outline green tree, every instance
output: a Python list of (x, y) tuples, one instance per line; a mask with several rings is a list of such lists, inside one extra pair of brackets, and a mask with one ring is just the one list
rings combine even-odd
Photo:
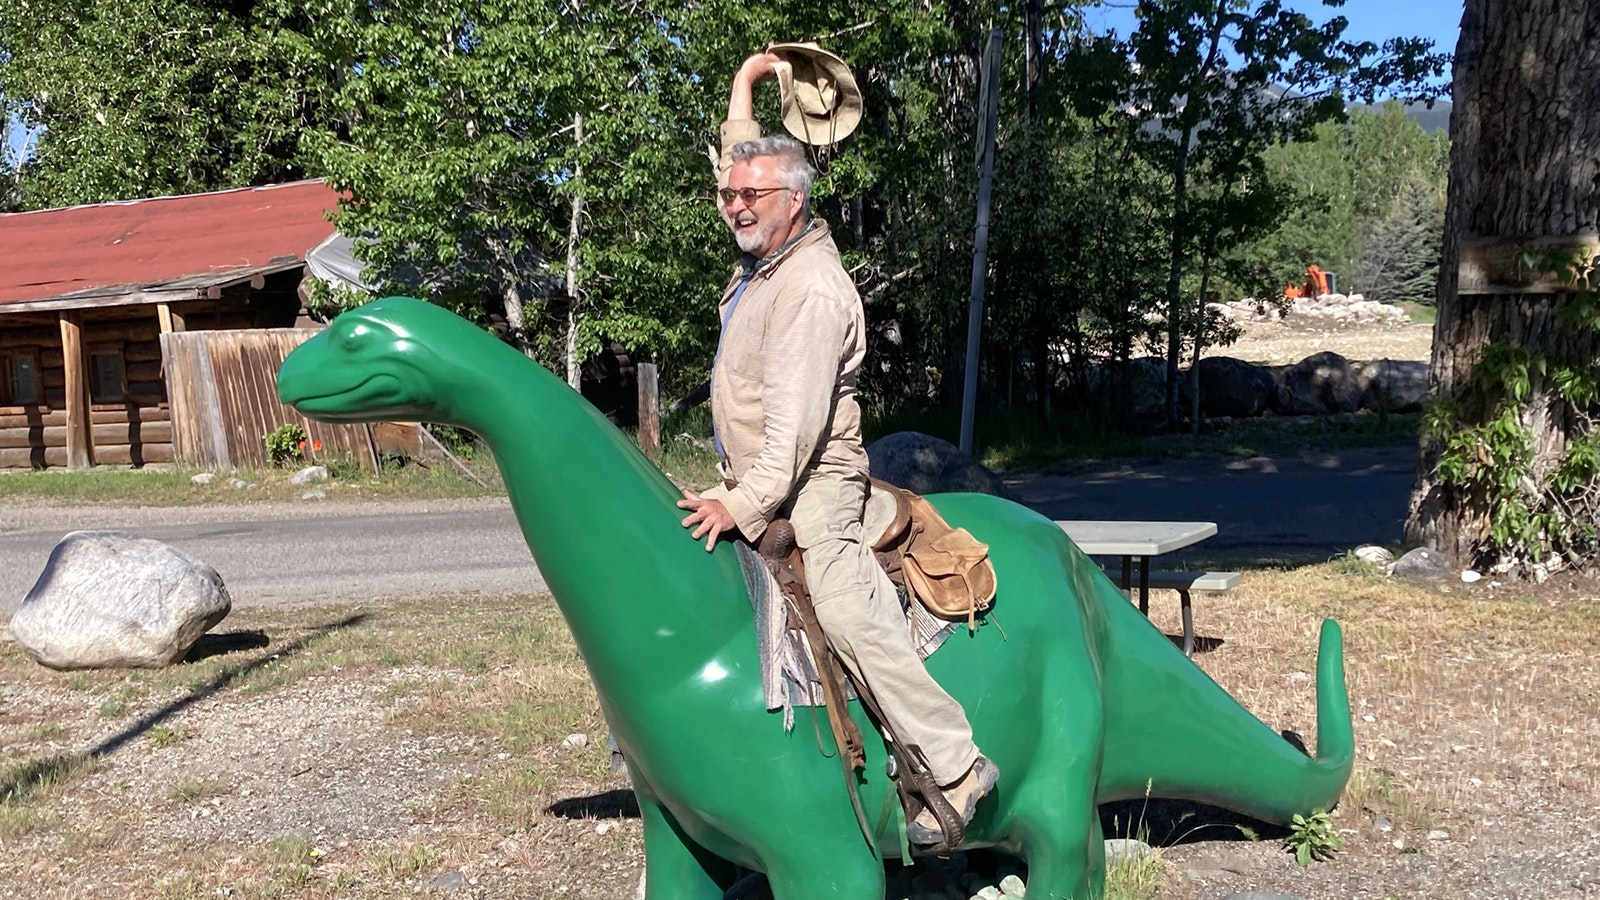
[(1257, 223), (1198, 215), (1190, 200), (1194, 182), (1210, 178), (1216, 196), (1228, 200), (1216, 210), (1232, 210), (1246, 215), (1279, 214), (1279, 205), (1256, 193), (1268, 187), (1262, 175), (1261, 158), (1274, 144), (1310, 138), (1317, 123), (1339, 118), (1348, 99), (1369, 98), (1381, 86), (1403, 93), (1420, 93), (1426, 80), (1442, 71), (1443, 59), (1427, 53), (1427, 41), (1394, 38), (1383, 47), (1341, 39), (1348, 22), (1339, 16), (1320, 26), (1276, 0), (1140, 0), (1136, 8), (1141, 23), (1128, 40), (1130, 66), (1123, 100), (1144, 140), (1145, 154), (1170, 182), (1169, 254), (1162, 307), (1167, 320), (1167, 425), (1178, 422), (1178, 367), (1188, 323), (1199, 313), (1199, 303), (1186, 303), (1182, 289), (1184, 273), (1196, 258), (1214, 258), (1251, 237)]
[(1283, 211), (1271, 233), (1237, 252), (1240, 258), (1262, 265), (1270, 275), (1275, 289), (1301, 280), (1308, 265), (1315, 263), (1328, 272), (1348, 273), (1356, 250), (1357, 232), (1352, 166), (1344, 141), (1345, 124), (1331, 121), (1316, 125), (1313, 140), (1287, 143), (1269, 148), (1264, 155), (1267, 177), (1285, 192)]
[(1444, 133), (1430, 134), (1408, 115), (1400, 102), (1390, 100), (1378, 106), (1358, 108), (1352, 111), (1344, 129), (1351, 172), (1355, 216), (1367, 223), (1388, 218), (1405, 184), (1420, 178), (1429, 184), (1442, 188), (1445, 182), (1449, 139)]
[(30, 161), (13, 169), (22, 207), (31, 209), (296, 180), (310, 175), (296, 146), (300, 132), (327, 114), (315, 88), (328, 74), (314, 70), (294, 37), (305, 21), (280, 0), (234, 3), (157, 0), (137, 6), (110, 0), (0, 0), (0, 46), (9, 54), (0, 65), (0, 90), (23, 127), (37, 131)]

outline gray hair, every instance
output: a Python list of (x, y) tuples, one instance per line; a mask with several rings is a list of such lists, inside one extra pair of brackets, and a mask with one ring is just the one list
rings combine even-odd
[(785, 187), (803, 192), (803, 202), (808, 204), (813, 183), (818, 173), (810, 164), (804, 144), (787, 135), (770, 135), (755, 140), (745, 141), (734, 146), (731, 151), (731, 162), (738, 162), (760, 157), (772, 157), (777, 161), (780, 180)]

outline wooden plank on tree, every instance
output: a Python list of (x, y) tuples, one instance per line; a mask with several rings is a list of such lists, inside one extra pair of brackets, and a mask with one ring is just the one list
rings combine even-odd
[(1464, 295), (1572, 293), (1590, 289), (1589, 285), (1571, 282), (1560, 270), (1564, 262), (1587, 262), (1600, 254), (1600, 235), (1591, 232), (1559, 237), (1463, 239), (1460, 245), (1457, 292)]
[(62, 312), (59, 319), (66, 377), (64, 391), (67, 415), (66, 461), (69, 468), (86, 469), (92, 466), (93, 460), (90, 438), (90, 414), (87, 382), (81, 340), (82, 330), (79, 315), (74, 312)]

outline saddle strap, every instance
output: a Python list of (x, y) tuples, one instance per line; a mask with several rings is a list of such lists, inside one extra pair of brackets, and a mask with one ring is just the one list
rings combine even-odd
[(922, 849), (924, 855), (944, 856), (956, 851), (964, 841), (965, 823), (961, 814), (957, 812), (939, 787), (919, 746), (903, 744), (895, 736), (874, 694), (857, 680), (852, 679), (859, 699), (872, 718), (889, 738), (889, 750), (896, 760), (897, 770), (895, 780), (908, 824), (926, 806), (941, 826), (942, 842)]
[(875, 846), (875, 837), (861, 804), (855, 772), (865, 766), (864, 739), (858, 726), (848, 714), (848, 699), (844, 690), (845, 676), (828, 646), (805, 584), (802, 554), (795, 540), (791, 523), (781, 519), (771, 523), (758, 540), (758, 553), (771, 563), (780, 587), (789, 601), (786, 608), (806, 634), (813, 662), (822, 686), (827, 717), (838, 750), (848, 795), (863, 836), (870, 846)]
[(904, 744), (897, 738), (869, 686), (846, 671), (829, 645), (816, 614), (804, 578), (803, 556), (795, 540), (791, 523), (783, 519), (773, 521), (757, 541), (759, 555), (774, 563), (775, 575), (805, 633), (822, 688), (829, 722), (839, 751), (848, 793), (863, 834), (871, 846), (877, 844), (860, 800), (854, 771), (865, 767), (864, 741), (861, 731), (849, 714), (844, 685), (847, 678), (867, 711), (885, 736), (897, 768), (895, 780), (907, 824), (927, 806), (940, 824), (944, 841), (922, 851), (931, 855), (946, 855), (959, 848), (964, 839), (965, 823), (937, 785), (920, 747)]

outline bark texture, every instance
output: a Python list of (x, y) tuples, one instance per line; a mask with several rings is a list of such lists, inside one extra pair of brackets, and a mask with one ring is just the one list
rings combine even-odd
[[(1573, 352), (1592, 359), (1595, 349), (1592, 331), (1561, 333), (1556, 316), (1573, 294), (1458, 294), (1458, 265), (1462, 246), (1481, 241), (1527, 242), (1593, 239), (1600, 210), (1600, 81), (1600, 3), (1571, 3), (1564, 0), (1466, 0), (1454, 70), (1450, 180), (1432, 359), (1431, 388), (1435, 397), (1461, 403), (1468, 421), (1482, 421), (1488, 406), (1468, 388), (1485, 345), (1502, 340), (1547, 357)], [(1436, 549), (1460, 564), (1483, 563), (1489, 515), (1486, 497), (1467, 496), (1437, 480), (1435, 469), (1441, 450), (1440, 442), (1424, 437), (1407, 528), (1407, 541)], [(1563, 454), (1575, 418), (1550, 385), (1536, 376), (1524, 423), (1534, 437), (1535, 471)]]

